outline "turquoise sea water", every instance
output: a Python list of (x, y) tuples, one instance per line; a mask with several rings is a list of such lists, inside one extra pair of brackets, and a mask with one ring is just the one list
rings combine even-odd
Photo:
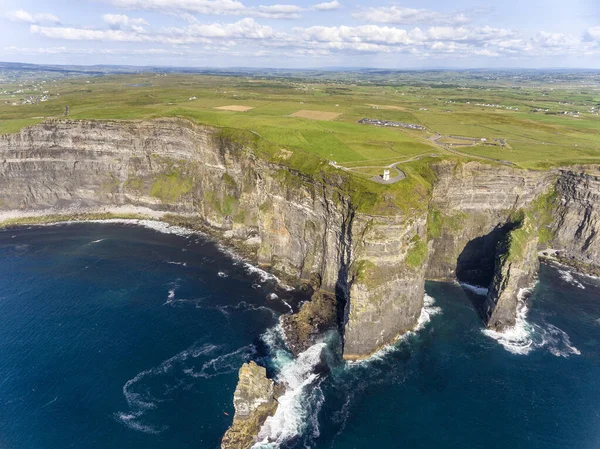
[(507, 336), (485, 335), (472, 303), (480, 298), (455, 284), (427, 283), (428, 305), (422, 315), (421, 329), (368, 360), (354, 364), (339, 363), (325, 343), (315, 346), (294, 362), (287, 353), (277, 329), (277, 319), (304, 298), (302, 293), (283, 290), (271, 279), (220, 251), (213, 243), (197, 236), (179, 236), (131, 225), (87, 223), (0, 231), (0, 449), (109, 448), (216, 448), (233, 415), (232, 397), (241, 363), (256, 358), (288, 386), (279, 413), (269, 423), (260, 437), (284, 448), (494, 448), (595, 449), (600, 447), (600, 291), (598, 282), (544, 265), (539, 282), (521, 315), (519, 332)]

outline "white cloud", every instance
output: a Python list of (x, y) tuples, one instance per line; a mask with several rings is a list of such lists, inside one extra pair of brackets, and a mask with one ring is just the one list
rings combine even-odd
[(68, 53), (68, 49), (65, 47), (31, 48), (23, 48), (12, 46), (4, 47), (4, 51), (11, 53), (40, 55), (45, 54), (64, 54)]
[(183, 28), (170, 28), (164, 29), (157, 33), (140, 32), (133, 28), (125, 29), (96, 30), (92, 29), (65, 27), (47, 27), (36, 25), (30, 25), (30, 32), (52, 39), (125, 42), (153, 42), (176, 45), (200, 43), (211, 43), (213, 38), (220, 40), (220, 45), (227, 45), (224, 40), (238, 39), (242, 40), (273, 39), (277, 37), (276, 33), (271, 27), (258, 24), (254, 19), (246, 18), (234, 23), (224, 24), (217, 23), (211, 24), (192, 24)]
[(375, 23), (400, 24), (422, 24), (457, 25), (465, 25), (472, 21), (463, 13), (443, 13), (431, 10), (408, 8), (396, 6), (388, 7), (372, 7), (353, 14), (355, 18)]
[(336, 10), (341, 8), (341, 3), (337, 0), (332, 0), (334, 1), (320, 3), (315, 5), (314, 9), (318, 11), (329, 11)]
[(570, 48), (576, 46), (580, 44), (581, 40), (573, 36), (567, 34), (561, 33), (542, 32), (537, 34), (533, 40), (538, 46), (543, 47), (551, 47), (556, 49), (563, 48)]
[(20, 9), (19, 10), (13, 11), (6, 14), (6, 17), (10, 20), (14, 22), (23, 22), (32, 24), (41, 23), (60, 23), (59, 19), (55, 14), (46, 13), (32, 14), (24, 10)]
[(125, 15), (115, 14), (103, 14), (103, 20), (110, 25), (114, 29), (131, 29), (137, 32), (144, 32), (148, 22), (141, 18), (131, 18)]
[(171, 34), (183, 36), (213, 38), (225, 38), (230, 39), (234, 38), (249, 39), (266, 39), (275, 37), (275, 32), (271, 27), (261, 25), (251, 18), (246, 18), (234, 23), (228, 24), (219, 24), (217, 23), (208, 25), (196, 24), (192, 24), (185, 28), (175, 28), (170, 30)]
[(257, 6), (249, 7), (236, 0), (104, 0), (104, 1), (121, 8), (143, 10), (157, 10), (169, 14), (181, 14), (185, 13), (190, 14), (217, 15), (244, 15), (247, 17), (257, 17), (275, 19), (295, 19), (301, 17), (300, 13), (305, 9), (296, 5), (286, 4), (279, 4), (267, 6)]
[(96, 30), (65, 27), (47, 27), (36, 25), (31, 25), (30, 28), (31, 33), (41, 35), (52, 39), (75, 40), (88, 40), (109, 41), (132, 42), (141, 42), (145, 40), (141, 35), (133, 31), (113, 30)]
[(587, 30), (586, 37), (591, 40), (595, 40), (600, 42), (600, 26), (594, 26), (596, 27), (592, 27)]

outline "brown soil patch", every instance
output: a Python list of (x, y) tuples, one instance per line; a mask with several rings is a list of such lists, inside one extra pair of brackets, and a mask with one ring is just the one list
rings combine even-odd
[(326, 121), (333, 120), (343, 114), (334, 112), (304, 110), (300, 110), (290, 115), (296, 117), (309, 119), (316, 120), (324, 120)]
[(253, 107), (238, 105), (229, 105), (227, 106), (215, 107), (214, 109), (231, 111), (240, 112), (246, 112), (255, 108)]
[(404, 111), (408, 110), (404, 107), (391, 105), (381, 105), (371, 104), (367, 104), (367, 106), (384, 110), (393, 110)]

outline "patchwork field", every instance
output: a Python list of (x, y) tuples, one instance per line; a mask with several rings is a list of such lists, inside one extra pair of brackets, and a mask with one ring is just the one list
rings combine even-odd
[(289, 115), (294, 117), (310, 119), (315, 120), (329, 121), (334, 120), (341, 115), (341, 113), (321, 111), (304, 110), (300, 110)]
[[(72, 118), (107, 119), (145, 119), (168, 116), (184, 117), (206, 125), (249, 131), (270, 143), (293, 154), (312, 154), (347, 168), (369, 166), (375, 169), (424, 155), (438, 154), (442, 157), (475, 157), (508, 162), (524, 167), (537, 169), (576, 163), (600, 163), (600, 75), (570, 75), (549, 80), (548, 74), (516, 80), (514, 76), (496, 77), (465, 73), (403, 73), (360, 76), (345, 72), (337, 75), (307, 74), (302, 76), (264, 75), (229, 76), (178, 74), (107, 75), (84, 78), (33, 80), (0, 84), (0, 133), (15, 132), (24, 127), (51, 118), (63, 117), (67, 105)], [(421, 125), (427, 130), (359, 125), (361, 118)]]
[(220, 110), (224, 110), (238, 112), (246, 112), (255, 108), (250, 106), (232, 105), (228, 105), (230, 106), (225, 106), (215, 107), (214, 109)]

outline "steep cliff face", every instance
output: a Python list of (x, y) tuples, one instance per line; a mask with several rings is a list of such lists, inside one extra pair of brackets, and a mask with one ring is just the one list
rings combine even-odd
[(353, 244), (353, 260), (350, 271), (350, 299), (346, 312), (346, 324), (344, 338), (344, 358), (349, 359), (356, 359), (395, 340), (400, 335), (415, 327), (421, 310), (423, 306), (424, 268), (427, 258), (426, 215), (416, 215), (408, 219), (402, 216), (388, 217), (361, 216), (356, 218), (353, 228), (356, 241)]
[(560, 250), (561, 260), (596, 274), (600, 274), (600, 239), (598, 235), (600, 228), (600, 168), (596, 166), (588, 167), (576, 167), (560, 170), (556, 186), (555, 219), (553, 227), (554, 237), (552, 243), (553, 247)]
[(552, 172), (539, 172), (516, 169), (504, 166), (493, 166), (474, 162), (455, 165), (449, 162), (443, 162), (436, 166), (438, 181), (435, 185), (431, 207), (429, 229), (433, 241), (429, 263), (427, 269), (427, 277), (432, 279), (451, 280), (457, 278), (485, 286), (489, 283), (494, 273), (495, 251), (498, 243), (505, 235), (507, 231), (506, 225), (511, 223), (511, 215), (517, 210), (530, 208), (535, 200), (552, 189), (556, 179), (556, 174)]
[[(308, 280), (317, 275), (324, 291), (335, 292), (345, 301), (353, 294), (342, 320), (347, 319), (348, 351), (354, 356), (365, 356), (397, 334), (414, 326), (422, 300), (423, 274), (417, 269), (406, 271), (402, 265), (408, 243), (417, 234), (423, 235), (423, 219), (418, 225), (401, 217), (372, 217), (357, 213), (349, 197), (336, 184), (335, 175), (327, 182), (291, 170), (283, 165), (256, 157), (252, 150), (216, 130), (175, 118), (143, 122), (93, 121), (52, 121), (25, 129), (17, 134), (0, 137), (0, 210), (46, 211), (50, 213), (71, 213), (118, 205), (135, 205), (186, 216), (188, 220), (240, 248), (257, 262), (290, 279)], [(368, 265), (370, 273), (355, 277), (355, 261)], [(374, 322), (385, 324), (385, 333), (364, 330)], [(398, 313), (398, 318), (390, 318), (390, 307)], [(282, 160), (290, 155), (282, 151)]]

